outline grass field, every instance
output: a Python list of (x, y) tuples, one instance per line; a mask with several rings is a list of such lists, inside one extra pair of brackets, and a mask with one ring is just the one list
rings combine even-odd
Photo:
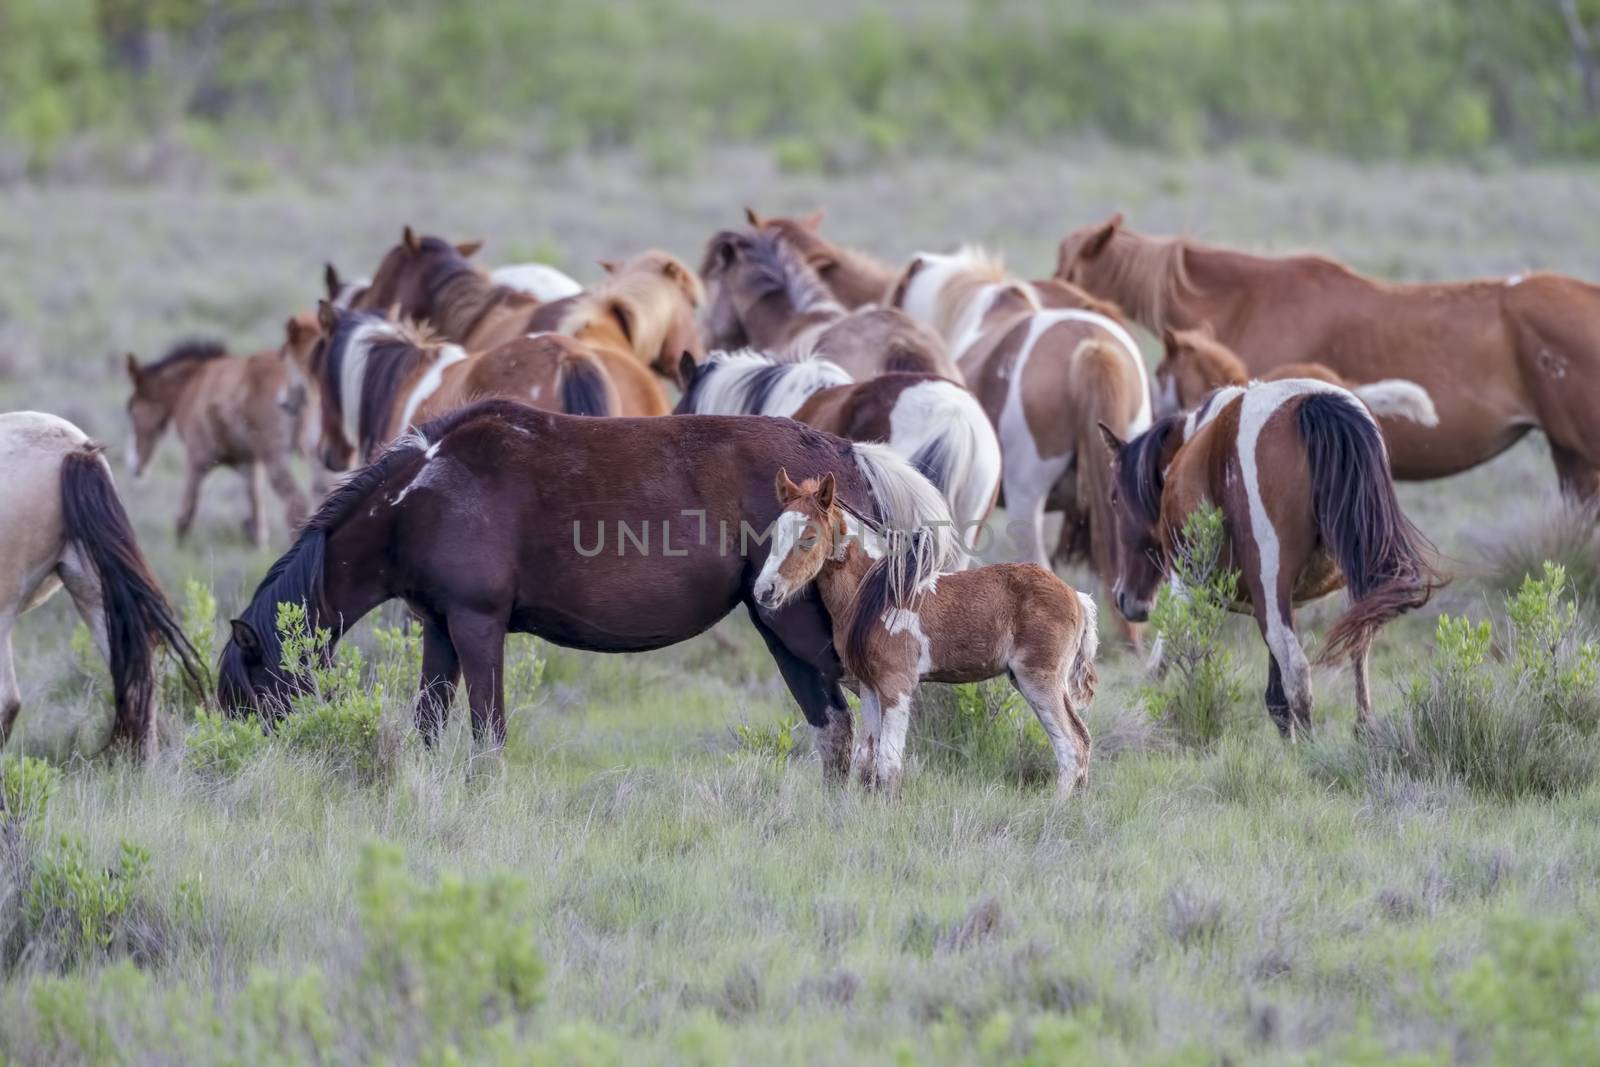
[[(1341, 672), (1317, 674), (1318, 737), (1292, 750), (1278, 741), (1260, 705), (1265, 657), (1247, 620), (1226, 629), (1247, 690), (1221, 740), (1203, 749), (1178, 746), (1140, 704), (1140, 663), (1108, 641), (1090, 724), (1097, 748), (1089, 789), (1063, 804), (1040, 777), (998, 689), (980, 695), (999, 718), (953, 732), (950, 699), (930, 696), (899, 802), (824, 787), (802, 726), (792, 753), (779, 726), (796, 713), (748, 626), (730, 618), (719, 633), (658, 653), (615, 659), (520, 642), (512, 671), (511, 740), (502, 755), (474, 756), (459, 728), (434, 752), (405, 735), (408, 650), (362, 629), (371, 674), (338, 699), (376, 702), (383, 722), (353, 746), (225, 741), (174, 716), (161, 760), (147, 769), (68, 757), (95, 745), (107, 700), (102, 672), (74, 644), (75, 616), (61, 597), (22, 621), (14, 640), (25, 705), (10, 752), (49, 756), (63, 767), (56, 794), (27, 825), (0, 823), (0, 1058), (32, 1062), (1001, 1063), (1590, 1063), (1600, 1034), (1600, 783), (1504, 796), (1450, 776), (1361, 769), (1351, 737), (1354, 699)], [(487, 236), (489, 262), (543, 257), (591, 279), (594, 259), (658, 245), (690, 258), (748, 202), (768, 211), (828, 205), (830, 234), (891, 257), (976, 239), (1002, 249), (1020, 273), (1048, 274), (1061, 232), (1121, 208), (1134, 226), (1274, 250), (1320, 248), (1390, 278), (1434, 279), (1547, 267), (1600, 278), (1600, 173), (1581, 167), (1494, 171), (1352, 164), (1276, 151), (1174, 161), (1088, 143), (979, 161), (924, 159), (833, 179), (780, 174), (765, 150), (709, 150), (685, 173), (660, 176), (642, 156), (577, 156), (553, 165), (502, 155), (449, 164), (419, 156), (319, 169), (287, 157), (143, 187), (13, 186), (0, 195), (0, 407), (54, 410), (121, 451), (124, 351), (152, 356), (180, 335), (218, 334), (243, 351), (276, 345), (283, 318), (314, 300), (324, 258), (353, 273), (369, 269), (406, 222), (456, 238)], [(1457, 577), (1426, 611), (1384, 632), (1373, 668), (1379, 709), (1395, 711), (1432, 657), (1438, 612), (1496, 620), (1554, 501), (1544, 443), (1533, 437), (1470, 476), (1402, 488), (1402, 499)], [(274, 552), (245, 546), (240, 486), (218, 471), (186, 551), (172, 543), (181, 456), (169, 440), (144, 483), (120, 482), (148, 555), (178, 598), (191, 579), (214, 592), (219, 632), (288, 538), (274, 504)], [(1564, 553), (1589, 594), (1599, 568), (1592, 541)], [(1303, 613), (1312, 635), (1338, 610), (1331, 602)]]

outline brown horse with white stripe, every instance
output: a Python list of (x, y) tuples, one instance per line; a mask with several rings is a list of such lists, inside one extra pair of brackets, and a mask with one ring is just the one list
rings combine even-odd
[(542, 409), (577, 415), (604, 416), (616, 411), (622, 406), (606, 369), (585, 346), (566, 336), (543, 334), (515, 339), (482, 354), (469, 354), (461, 346), (438, 339), (414, 324), (396, 323), (367, 311), (336, 311), (324, 302), (320, 311), (325, 336), (311, 359), (321, 421), (320, 457), (329, 470), (346, 470), (354, 460), (369, 462), (405, 430), (480, 399), (501, 396)]
[(1354, 383), (1402, 377), (1426, 390), (1438, 411), (1438, 426), (1392, 420), (1385, 428), (1397, 478), (1426, 479), (1457, 473), (1489, 460), (1534, 428), (1547, 435), (1563, 493), (1590, 502), (1600, 497), (1600, 317), (1600, 287), (1550, 272), (1448, 284), (1391, 284), (1370, 279), (1319, 256), (1262, 257), (1177, 239), (1157, 239), (1127, 231), (1119, 214), (1106, 223), (1072, 232), (1061, 243), (1057, 274), (1121, 305), (1153, 333), (1213, 323), (1218, 338), (1257, 376), (1288, 363), (1319, 363)]
[(858, 382), (889, 372), (934, 374), (960, 383), (962, 376), (943, 340), (897, 308), (865, 307), (847, 311), (800, 254), (772, 229), (754, 229), (743, 232), (725, 231), (714, 236), (708, 244), (702, 271), (709, 295), (704, 325), (708, 349), (732, 351), (750, 347), (783, 358), (823, 358), (841, 366)]
[(153, 755), (157, 742), (157, 703), (160, 687), (155, 650), (164, 643), (195, 690), (203, 689), (203, 669), (140, 549), (102, 451), (73, 423), (39, 411), (0, 414), (0, 550), (0, 746), (8, 740), (22, 704), (9, 640), (18, 616), (40, 606), (64, 585), (109, 668), (116, 707), (110, 741), (130, 746), (136, 756)]
[(1312, 700), (1308, 663), (1294, 630), (1293, 606), (1347, 586), (1351, 604), (1327, 634), (1320, 660), (1348, 657), (1355, 673), (1359, 721), (1364, 726), (1372, 715), (1367, 660), (1373, 637), (1389, 620), (1426, 603), (1437, 580), (1426, 558), (1426, 543), (1402, 512), (1395, 494), (1383, 437), (1368, 409), (1349, 392), (1320, 380), (1289, 379), (1221, 390), (1194, 414), (1167, 416), (1130, 443), (1101, 427), (1114, 459), (1118, 540), (1115, 597), (1119, 611), (1130, 620), (1144, 621), (1180, 547), (1178, 539), (1187, 517), (1207, 501), (1221, 510), (1228, 539), (1222, 565), (1241, 572), (1242, 605), (1253, 613), (1272, 657), (1265, 701), (1272, 720), (1287, 737), (1309, 728)]

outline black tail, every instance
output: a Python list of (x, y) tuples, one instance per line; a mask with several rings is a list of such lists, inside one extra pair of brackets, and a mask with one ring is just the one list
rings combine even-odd
[(116, 709), (111, 742), (129, 742), (137, 749), (150, 730), (157, 685), (154, 647), (163, 642), (198, 695), (205, 693), (204, 669), (142, 554), (99, 447), (87, 446), (64, 457), (61, 473), (61, 499), (66, 538), (82, 552), (98, 577), (105, 616), (106, 632)]
[(1310, 469), (1313, 510), (1323, 540), (1344, 573), (1350, 598), (1349, 607), (1329, 631), (1320, 659), (1325, 662), (1345, 656), (1364, 654), (1379, 629), (1392, 619), (1426, 603), (1440, 579), (1426, 558), (1431, 545), (1403, 513), (1396, 497), (1387, 454), (1380, 431), (1358, 400), (1333, 393), (1312, 393), (1302, 399), (1297, 417)]
[(561, 409), (568, 414), (603, 417), (611, 415), (610, 382), (604, 369), (592, 357), (575, 355), (564, 360), (561, 367)]

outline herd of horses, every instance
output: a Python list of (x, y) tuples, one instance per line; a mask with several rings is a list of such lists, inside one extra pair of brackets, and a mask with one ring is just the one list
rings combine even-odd
[[(187, 474), (176, 534), (188, 534), (203, 477), (219, 465), (242, 471), (250, 488), (246, 534), (264, 544), (263, 482), (281, 497), (294, 538), (232, 625), (214, 685), (222, 709), (274, 719), (303, 681), (282, 663), (277, 605), (296, 602), (335, 639), (383, 602), (403, 600), (422, 633), (416, 726), (433, 739), (462, 682), (478, 739), (504, 740), (503, 644), (513, 630), (589, 651), (658, 649), (702, 633), (741, 604), (817, 737), (825, 773), (896, 789), (915, 685), (1008, 676), (1044, 726), (1065, 792), (1087, 776), (1091, 742), (1081, 714), (1096, 688), (1097, 601), (1057, 578), (1056, 564), (1087, 561), (1132, 648), (1162, 584), (1170, 583), (1187, 517), (1208, 503), (1222, 512), (1225, 564), (1241, 574), (1238, 610), (1254, 615), (1270, 655), (1266, 709), (1286, 737), (1310, 726), (1309, 662), (1294, 628), (1294, 606), (1345, 586), (1350, 603), (1322, 641), (1320, 658), (1351, 663), (1361, 724), (1371, 715), (1368, 651), (1384, 623), (1423, 604), (1440, 581), (1426, 541), (1400, 510), (1392, 480), (1447, 476), (1488, 460), (1535, 427), (1548, 437), (1562, 491), (1592, 506), (1600, 490), (1600, 288), (1552, 273), (1430, 286), (1379, 283), (1320, 256), (1270, 258), (1131, 232), (1120, 216), (1066, 235), (1053, 278), (1025, 281), (979, 247), (916, 255), (897, 267), (826, 238), (821, 215), (777, 219), (747, 209), (744, 225), (711, 236), (698, 269), (661, 250), (613, 263), (587, 288), (544, 264), (480, 267), (481, 242), (456, 243), (406, 229), (367, 279), (325, 270), (325, 299), (288, 319), (281, 348), (237, 357), (218, 344), (187, 342), (152, 364), (128, 357), (131, 468), (139, 474), (169, 425), (186, 446)], [(156, 745), (157, 651), (164, 644), (196, 688), (206, 677), (137, 545), (101, 449), (64, 419), (26, 411), (0, 420), (0, 739), (8, 736), (21, 704), (8, 641), (16, 617), (65, 585), (110, 666), (117, 707), (113, 737), (146, 754)], [(299, 451), (319, 460), (312, 508), (288, 461)], [(1160, 338), (1164, 358), (1150, 374), (1130, 327)], [(989, 517), (1003, 503), (1010, 542), (999, 546)], [(1063, 517), (1055, 544), (1045, 538), (1046, 513)], [(858, 731), (845, 688), (859, 692)]]

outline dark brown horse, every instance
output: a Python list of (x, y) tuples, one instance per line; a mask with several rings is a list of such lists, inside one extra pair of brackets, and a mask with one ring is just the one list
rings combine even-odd
[(1155, 334), (1213, 323), (1217, 336), (1257, 377), (1288, 363), (1321, 364), (1356, 384), (1403, 377), (1429, 394), (1438, 413), (1437, 426), (1393, 419), (1384, 426), (1397, 478), (1426, 479), (1453, 474), (1486, 462), (1536, 427), (1547, 435), (1563, 493), (1590, 502), (1600, 498), (1600, 286), (1546, 272), (1449, 284), (1397, 284), (1375, 281), (1321, 256), (1261, 257), (1183, 240), (1146, 237), (1127, 230), (1119, 214), (1106, 223), (1072, 232), (1061, 243), (1057, 274), (1101, 297), (1115, 301)]
[(476, 734), (503, 739), (502, 658), (506, 632), (527, 632), (566, 646), (614, 653), (660, 648), (702, 633), (742, 602), (808, 720), (820, 729), (825, 768), (842, 775), (850, 755), (850, 722), (828, 615), (815, 598), (800, 599), (776, 612), (759, 607), (751, 595), (779, 509), (770, 484), (783, 465), (834, 474), (844, 504), (898, 529), (950, 519), (931, 484), (881, 445), (853, 444), (787, 420), (749, 417), (594, 419), (549, 414), (497, 399), (451, 414), (404, 438), (336, 489), (261, 583), (222, 654), (218, 692), (224, 708), (276, 710), (298, 681), (281, 675), (274, 619), (279, 602), (305, 603), (312, 621), (339, 636), (382, 602), (402, 598), (422, 622), (423, 665), (416, 721), (426, 736), (437, 733), (459, 677), (464, 677)]
[(1180, 547), (1179, 536), (1188, 516), (1207, 502), (1221, 510), (1228, 539), (1222, 566), (1241, 572), (1241, 610), (1252, 610), (1271, 656), (1266, 704), (1272, 719), (1287, 737), (1310, 726), (1311, 691), (1307, 660), (1294, 631), (1293, 607), (1347, 585), (1351, 604), (1328, 633), (1320, 660), (1348, 657), (1355, 673), (1359, 719), (1365, 725), (1372, 711), (1367, 669), (1369, 648), (1378, 630), (1394, 617), (1425, 604), (1435, 583), (1424, 540), (1401, 511), (1394, 492), (1384, 440), (1371, 414), (1350, 392), (1312, 379), (1288, 379), (1221, 391), (1193, 414), (1167, 416), (1129, 443), (1101, 427), (1113, 457), (1117, 533), (1115, 598), (1119, 611), (1130, 620), (1144, 621)]
[(425, 320), (446, 339), (458, 343), (469, 351), (483, 351), (532, 331), (531, 320), (542, 301), (519, 288), (494, 283), (487, 272), (469, 260), (483, 242), (452, 243), (434, 236), (419, 236), (407, 225), (398, 244), (385, 255), (369, 286), (350, 305), (353, 309), (377, 311), (403, 319)]

